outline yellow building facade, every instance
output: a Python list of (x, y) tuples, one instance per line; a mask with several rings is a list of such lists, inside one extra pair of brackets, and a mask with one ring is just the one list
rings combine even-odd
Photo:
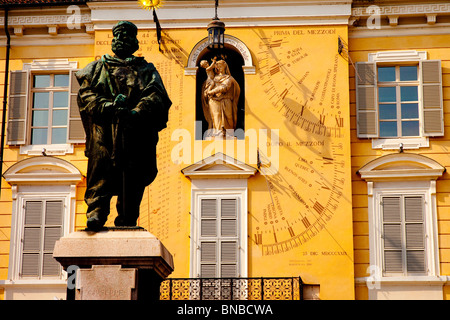
[[(448, 95), (448, 32), (444, 30), (448, 19), (448, 3), (397, 2), (392, 4), (381, 3), (370, 10), (358, 5), (353, 7), (349, 39), (350, 56), (356, 68), (350, 68), (350, 93), (352, 161), (352, 177), (355, 261), (356, 297), (362, 299), (402, 299), (407, 298), (430, 299), (447, 299), (448, 249), (447, 243), (448, 229), (446, 178), (448, 122), (446, 118)], [(407, 131), (408, 122), (418, 124), (416, 133), (402, 134), (403, 130)], [(389, 216), (392, 202), (397, 207), (399, 215), (394, 218)], [(391, 105), (398, 107), (396, 116), (391, 115), (387, 109)], [(405, 70), (418, 71), (411, 77), (405, 77)], [(400, 90), (392, 96), (385, 96), (388, 90)], [(395, 125), (394, 133), (388, 127), (391, 120)], [(415, 110), (412, 114), (406, 110), (413, 105)], [(405, 93), (410, 89), (414, 91), (413, 96)], [(407, 215), (418, 212), (414, 218)]]
[[(156, 65), (172, 101), (167, 128), (160, 132), (157, 153), (159, 175), (145, 191), (138, 224), (157, 236), (173, 255), (175, 268), (170, 278), (241, 278), (300, 277), (309, 290), (307, 298), (332, 299), (447, 299), (446, 192), (446, 114), (448, 46), (448, 3), (436, 1), (436, 5), (415, 1), (382, 2), (369, 5), (359, 1), (262, 1), (256, 2), (222, 1), (217, 13), (225, 25), (225, 49), (221, 52), (241, 90), (238, 107), (238, 124), (233, 138), (212, 140), (204, 137), (205, 124), (199, 95), (207, 74), (199, 62), (215, 57), (207, 47), (207, 26), (214, 13), (214, 1), (166, 1), (156, 11), (163, 30), (159, 44), (151, 11), (143, 10), (137, 1), (99, 1), (51, 4), (38, 7), (16, 3), (3, 8), (3, 18), (7, 13), (10, 42), (5, 138), (0, 204), (0, 292), (2, 299), (65, 299), (67, 277), (51, 257), (54, 242), (62, 236), (85, 228), (87, 207), (84, 201), (87, 160), (84, 154), (84, 136), (76, 103), (77, 85), (73, 73), (111, 51), (112, 26), (122, 19), (137, 24), (140, 48), (135, 54)], [(3, 90), (6, 78), (7, 37), (3, 26), (0, 79)], [(106, 226), (113, 226), (115, 212), (111, 212)]]

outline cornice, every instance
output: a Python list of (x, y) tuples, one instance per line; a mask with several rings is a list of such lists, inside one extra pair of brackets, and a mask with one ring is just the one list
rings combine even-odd
[[(377, 6), (377, 13), (383, 16), (396, 15), (408, 15), (410, 16), (415, 15), (438, 14), (450, 14), (450, 3), (422, 3), (420, 4), (391, 5), (390, 5)], [(369, 3), (365, 6), (356, 7), (352, 8), (352, 16), (357, 17), (369, 17), (374, 13), (367, 10), (370, 6)]]
[[(36, 26), (59, 25), (67, 25), (67, 24), (73, 16), (72, 14), (53, 14), (49, 15), (26, 15), (8, 16), (8, 26)], [(79, 22), (83, 24), (91, 23), (91, 15), (87, 13), (79, 15)], [(4, 25), (5, 20), (3, 16), (0, 19), (0, 25)]]
[[(218, 10), (218, 14), (221, 20), (226, 23), (227, 27), (285, 25), (326, 25), (347, 24), (351, 11), (351, 0), (319, 1), (306, 1), (292, 0), (282, 1), (230, 0), (221, 2)], [(157, 10), (159, 21), (167, 28), (204, 28), (214, 15), (214, 3), (202, 1), (173, 1), (167, 0), (161, 8)], [(136, 1), (118, 1), (114, 3), (104, 1), (100, 2), (89, 2), (87, 6), (91, 9), (92, 19), (96, 30), (109, 29), (118, 20), (131, 20), (142, 28), (154, 28), (151, 12), (141, 9)]]
[[(404, 1), (397, 3), (392, 3), (385, 1), (365, 2), (353, 7), (351, 16), (349, 20), (349, 38), (364, 38), (369, 37), (429, 35), (448, 34), (448, 29), (450, 25), (446, 20), (439, 20), (439, 17), (450, 15), (450, 2), (439, 2), (435, 0), (433, 3), (423, 1), (414, 3), (413, 1), (405, 5)], [(374, 26), (374, 22), (379, 24)]]

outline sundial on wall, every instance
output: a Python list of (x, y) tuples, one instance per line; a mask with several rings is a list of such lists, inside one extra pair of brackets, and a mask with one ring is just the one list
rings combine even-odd
[[(347, 73), (348, 63), (337, 52), (338, 29), (327, 28), (290, 28), (260, 31), (259, 51), (255, 53), (259, 62), (259, 83), (264, 93), (261, 105), (263, 109), (255, 117), (266, 126), (272, 129), (279, 129), (279, 168), (277, 174), (265, 176), (270, 198), (260, 199), (259, 210), (251, 212), (254, 216), (252, 242), (262, 249), (262, 255), (272, 255), (298, 249), (324, 231), (333, 238), (333, 230), (328, 227), (329, 222), (349, 210), (345, 190), (350, 181), (346, 165), (348, 149), (343, 136), (349, 134), (348, 125), (348, 77)], [(342, 243), (336, 238), (333, 247), (342, 249)]]

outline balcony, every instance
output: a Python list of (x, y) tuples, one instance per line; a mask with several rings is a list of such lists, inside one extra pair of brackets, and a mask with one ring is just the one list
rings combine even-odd
[(304, 300), (303, 292), (304, 290), (304, 285), (300, 277), (284, 277), (280, 278), (169, 278), (162, 282), (160, 289), (160, 300)]

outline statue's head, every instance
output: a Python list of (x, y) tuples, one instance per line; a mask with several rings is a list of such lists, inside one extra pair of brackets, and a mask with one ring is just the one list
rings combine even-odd
[(128, 21), (120, 21), (113, 27), (112, 32), (113, 32), (112, 49), (116, 56), (122, 59), (129, 57), (131, 57), (133, 53), (139, 49), (139, 42), (137, 39), (137, 27), (132, 23)]
[(231, 75), (230, 74), (230, 73), (228, 65), (224, 60), (219, 60), (218, 62), (217, 60), (215, 67), (216, 73), (223, 74)]

